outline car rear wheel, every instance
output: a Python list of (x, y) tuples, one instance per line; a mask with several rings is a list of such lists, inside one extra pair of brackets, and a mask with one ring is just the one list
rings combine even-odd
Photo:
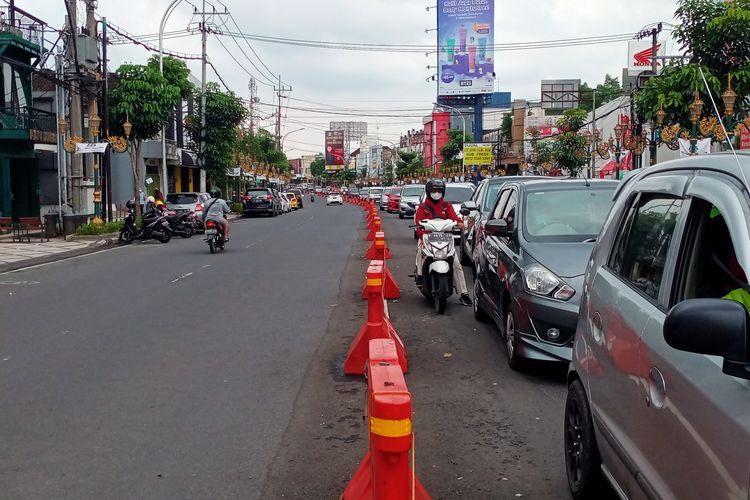
[(601, 498), (606, 485), (601, 470), (601, 459), (596, 440), (590, 408), (584, 388), (580, 380), (575, 380), (569, 387), (565, 407), (564, 440), (566, 469), (569, 488), (574, 498), (578, 500)]

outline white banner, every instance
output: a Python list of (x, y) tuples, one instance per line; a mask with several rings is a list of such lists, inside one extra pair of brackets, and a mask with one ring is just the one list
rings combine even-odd
[(109, 146), (109, 142), (99, 142), (97, 143), (76, 143), (76, 150), (75, 154), (103, 153), (106, 152), (107, 147)]
[[(713, 139), (708, 138), (699, 140), (696, 143), (696, 152), (693, 154), (708, 154), (711, 152), (712, 140)], [(679, 141), (680, 157), (692, 156), (691, 149), (691, 143), (690, 139), (686, 139), (680, 138)]]

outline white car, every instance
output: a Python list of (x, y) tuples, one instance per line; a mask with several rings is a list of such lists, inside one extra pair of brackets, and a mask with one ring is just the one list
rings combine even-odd
[(281, 202), (282, 209), (282, 213), (288, 213), (292, 211), (291, 203), (290, 202), (286, 196), (283, 195), (279, 197)]
[(339, 193), (331, 193), (327, 195), (326, 201), (326, 205), (330, 205), (335, 204), (343, 205), (343, 198), (341, 194)]

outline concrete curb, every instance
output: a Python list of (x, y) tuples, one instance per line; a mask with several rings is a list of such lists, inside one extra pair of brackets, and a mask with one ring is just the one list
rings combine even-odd
[(117, 237), (113, 238), (101, 238), (101, 234), (97, 240), (93, 240), (84, 248), (77, 249), (58, 253), (42, 257), (34, 258), (2, 265), (0, 265), (0, 274), (21, 270), (26, 268), (44, 264), (52, 263), (58, 261), (90, 254), (112, 247), (119, 244)]
[(103, 245), (102, 241), (109, 243), (110, 242), (117, 242), (119, 237), (119, 231), (114, 233), (110, 233), (97, 235), (69, 235), (65, 237), (65, 241), (90, 242), (94, 243), (98, 245)]

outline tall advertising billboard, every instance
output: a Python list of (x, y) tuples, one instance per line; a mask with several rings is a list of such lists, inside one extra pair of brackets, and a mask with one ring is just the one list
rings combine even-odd
[(344, 134), (344, 130), (330, 130), (325, 132), (325, 156), (326, 172), (336, 172), (344, 169), (345, 161)]
[(438, 0), (437, 18), (438, 34), (438, 95), (443, 96), (468, 95), (492, 93), (494, 85), (494, 59), (493, 55), (494, 37), (494, 0)]

